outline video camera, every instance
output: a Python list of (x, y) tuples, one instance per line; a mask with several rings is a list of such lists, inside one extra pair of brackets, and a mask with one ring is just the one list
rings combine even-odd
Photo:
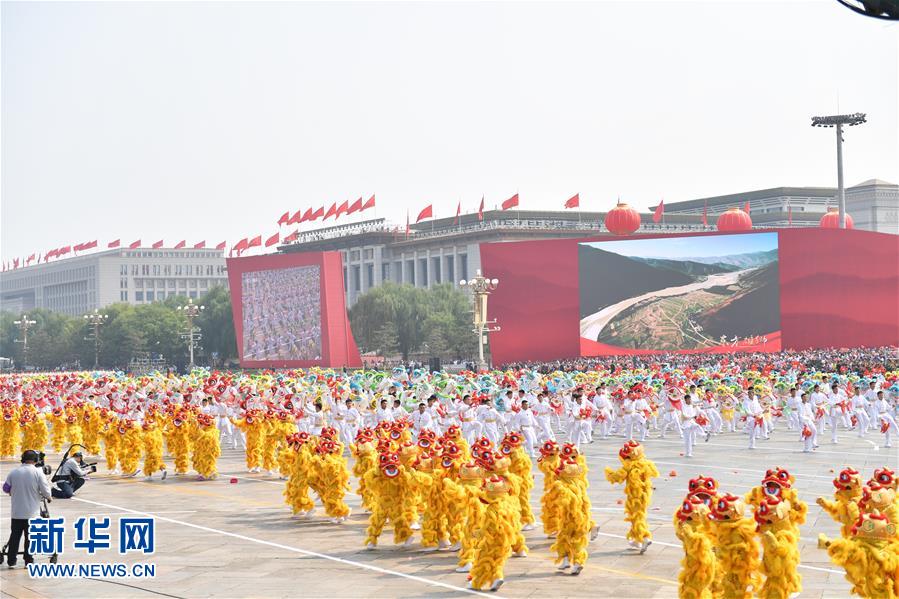
[[(62, 467), (69, 458), (70, 452), (77, 447), (84, 449), (88, 449), (81, 444), (72, 444), (66, 451), (61, 460), (60, 463), (50, 481), (54, 483), (61, 481), (70, 481), (73, 477), (69, 475), (60, 475), (59, 473)], [(92, 473), (97, 472), (97, 462), (90, 463), (86, 463), (82, 460), (79, 460), (82, 468), (86, 467), (90, 467)], [(44, 473), (49, 474), (50, 472), (49, 467), (45, 467)], [(40, 455), (43, 461), (43, 454)]]
[(35, 463), (35, 467), (40, 468), (44, 475), (50, 475), (52, 470), (50, 466), (46, 465), (45, 461), (46, 455), (44, 452), (32, 451), (32, 455), (36, 454), (37, 458)]

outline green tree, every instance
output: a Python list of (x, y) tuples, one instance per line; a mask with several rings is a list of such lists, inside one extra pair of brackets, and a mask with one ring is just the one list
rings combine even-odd
[(210, 356), (213, 352), (218, 355), (217, 364), (221, 364), (226, 360), (237, 358), (237, 348), (230, 294), (227, 288), (223, 286), (213, 286), (201, 301), (206, 308), (200, 315), (196, 322), (202, 333), (202, 344), (206, 356)]

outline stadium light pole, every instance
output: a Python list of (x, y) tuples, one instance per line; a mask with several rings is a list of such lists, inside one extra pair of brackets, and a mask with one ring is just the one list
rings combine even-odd
[(838, 190), (839, 228), (846, 228), (846, 217), (845, 194), (843, 175), (842, 146), (842, 129), (843, 125), (856, 126), (866, 122), (866, 113), (855, 113), (843, 115), (819, 116), (812, 117), (812, 127), (836, 127), (837, 151)]
[[(83, 317), (86, 322), (88, 327), (92, 328), (92, 334), (95, 347), (95, 360), (94, 369), (97, 370), (99, 362), (99, 350), (100, 346), (99, 329), (105, 323), (109, 315), (100, 313), (98, 309), (94, 309), (94, 311), (83, 316)], [(90, 340), (89, 336), (86, 340)]]
[(13, 321), (13, 324), (17, 326), (21, 333), (21, 339), (17, 339), (14, 341), (23, 344), (23, 368), (27, 371), (28, 353), (27, 355), (28, 348), (27, 344), (28, 340), (28, 331), (33, 325), (37, 324), (35, 320), (30, 320), (25, 313), (23, 314), (20, 320)]
[(205, 309), (205, 305), (200, 305), (194, 304), (191, 297), (186, 305), (176, 308), (187, 316), (188, 323), (187, 332), (180, 336), (188, 340), (190, 360), (190, 369), (193, 370), (194, 366), (194, 354), (195, 342), (203, 338), (193, 324), (194, 319)]
[(499, 283), (499, 279), (489, 279), (483, 276), (479, 268), (475, 277), (467, 281), (463, 279), (458, 285), (471, 289), (473, 302), (474, 332), (478, 335), (479, 369), (483, 369), (487, 366), (484, 356), (484, 346), (486, 342), (486, 333), (500, 331), (500, 326), (495, 326), (496, 320), (491, 321), (487, 319), (487, 303), (490, 293), (497, 288)]

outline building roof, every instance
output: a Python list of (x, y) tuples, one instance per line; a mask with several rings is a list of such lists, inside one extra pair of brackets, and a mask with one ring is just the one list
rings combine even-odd
[(850, 187), (851, 188), (855, 188), (873, 186), (885, 186), (896, 187), (897, 184), (892, 183), (882, 180), (874, 178), (862, 182)]
[[(678, 202), (666, 203), (665, 210), (687, 210), (701, 208), (705, 205), (709, 207), (728, 206), (739, 207), (748, 201), (785, 196), (792, 196), (833, 197), (836, 192), (836, 188), (830, 187), (778, 187), (772, 188), (696, 199)], [(651, 209), (655, 209), (654, 205)]]

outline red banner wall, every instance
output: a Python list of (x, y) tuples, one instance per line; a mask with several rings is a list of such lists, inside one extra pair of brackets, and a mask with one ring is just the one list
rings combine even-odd
[[(781, 344), (784, 349), (899, 345), (899, 236), (862, 231), (809, 228), (778, 230), (781, 320)], [(579, 326), (578, 244), (582, 242), (628, 239), (607, 235), (590, 238), (482, 244), (480, 248), (482, 269), (487, 277), (500, 279), (499, 287), (491, 295), (488, 311), (502, 329), (489, 338), (494, 364), (578, 357), (582, 355)], [(685, 235), (640, 235), (629, 238), (684, 237), (722, 234), (711, 232)], [(594, 353), (594, 347), (583, 353)]]
[[(362, 363), (358, 349), (352, 335), (346, 309), (341, 256), (339, 252), (310, 252), (301, 253), (276, 254), (239, 258), (230, 258), (226, 260), (232, 304), (235, 332), (241, 366), (248, 368), (303, 368), (312, 366), (349, 367), (361, 367)], [(320, 294), (322, 337), (321, 344), (322, 360), (244, 360), (243, 329), (242, 275), (247, 272), (271, 270), (316, 265), (320, 267)]]

